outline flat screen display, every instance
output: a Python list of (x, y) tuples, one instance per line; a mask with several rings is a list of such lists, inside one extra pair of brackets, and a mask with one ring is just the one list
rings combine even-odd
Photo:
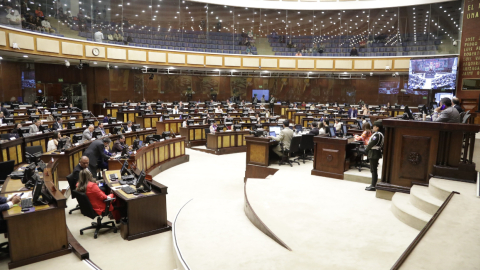
[(410, 60), (408, 89), (413, 90), (448, 89), (452, 90), (456, 88), (458, 57), (452, 57), (450, 58), (441, 58), (419, 59), (414, 59)]
[(398, 94), (400, 90), (400, 79), (396, 79), (398, 80), (390, 81), (379, 81), (379, 94)]
[(256, 95), (259, 102), (261, 101), (262, 96), (265, 96), (265, 102), (269, 103), (269, 90), (258, 89), (254, 89), (253, 91), (252, 89), (252, 99)]

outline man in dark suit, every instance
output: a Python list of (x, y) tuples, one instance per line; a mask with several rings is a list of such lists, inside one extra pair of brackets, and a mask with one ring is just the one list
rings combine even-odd
[(107, 114), (107, 115), (105, 118), (104, 116), (103, 123), (108, 123), (110, 118), (112, 117), (111, 114)]
[(7, 109), (6, 107), (5, 109), (5, 105), (2, 104), (1, 109), (1, 110), (3, 113), (5, 117), (9, 117), (10, 115)]
[(464, 111), (460, 104), (460, 103), (459, 99), (455, 97), (452, 101), (453, 101), (454, 107), (458, 112), (458, 113), (462, 113)]
[(112, 152), (117, 153), (121, 153), (124, 147), (128, 147), (127, 146), (125, 143), (125, 137), (124, 135), (120, 135), (118, 140), (116, 141), (115, 142), (112, 148)]
[(57, 117), (57, 121), (53, 124), (52, 129), (55, 130), (62, 130), (63, 128), (63, 119), (59, 117), (58, 119)]
[(110, 138), (106, 137), (101, 140), (96, 140), (91, 143), (89, 147), (85, 150), (84, 155), (85, 156), (89, 158), (89, 164), (88, 168), (92, 174), (93, 175), (95, 176), (97, 172), (98, 162), (100, 160), (104, 160), (113, 159), (113, 157), (109, 157), (105, 152), (105, 147), (107, 147), (110, 143), (111, 142)]
[(136, 108), (135, 106), (135, 110), (140, 110), (141, 103), (139, 102), (138, 101)]
[(307, 134), (312, 135), (316, 136), (319, 135), (319, 131), (317, 122), (312, 122), (312, 130)]
[(355, 109), (357, 108), (350, 108), (348, 111), (348, 117), (352, 119), (357, 117), (358, 113), (359, 112)]
[[(89, 158), (86, 156), (82, 156), (79, 162), (74, 168), (73, 173), (72, 171), (72, 176), (75, 181), (75, 183), (77, 183), (79, 179), (79, 175), (80, 171), (85, 170), (89, 170)], [(106, 189), (103, 185), (102, 187), (98, 187), (105, 193), (106, 193)]]

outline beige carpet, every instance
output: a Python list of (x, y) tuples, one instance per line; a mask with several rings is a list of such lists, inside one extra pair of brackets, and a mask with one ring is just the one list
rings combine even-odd
[(190, 162), (166, 171), (154, 178), (169, 187), (168, 210), (170, 220), (184, 203), (193, 198), (182, 211), (177, 222), (177, 231), (178, 243), (187, 262), (191, 269), (358, 269), (367, 264), (368, 269), (385, 269), (390, 267), (419, 232), (396, 219), (390, 211), (390, 202), (374, 198), (376, 193), (364, 191), (365, 184), (319, 177), (309, 175), (313, 163), (290, 166), (273, 166), (281, 170), (270, 179), (251, 179), (247, 185), (253, 207), (265, 220), (267, 225), (285, 241), (294, 250), (289, 252), (255, 228), (244, 214), (243, 180), (245, 167), (245, 153), (216, 156), (196, 151), (186, 150), (190, 157)]

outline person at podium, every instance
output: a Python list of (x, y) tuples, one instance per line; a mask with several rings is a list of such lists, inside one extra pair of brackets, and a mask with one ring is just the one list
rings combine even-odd
[(373, 128), (374, 133), (372, 136), (365, 150), (367, 156), (370, 161), (370, 168), (372, 175), (372, 180), (371, 185), (365, 188), (365, 190), (370, 191), (376, 191), (376, 185), (378, 178), (378, 167), (379, 161), (382, 157), (382, 151), (384, 142), (383, 127), (382, 120), (374, 121)]
[[(289, 128), (289, 122), (290, 121), (286, 120), (283, 123), (283, 129), (281, 130), (279, 135), (275, 137), (271, 136), (268, 137), (272, 139), (278, 141), (283, 144), (283, 148), (286, 149), (290, 149), (290, 145), (294, 134), (292, 129)], [(271, 149), (280, 157), (283, 157), (282, 149), (280, 145), (280, 144)]]

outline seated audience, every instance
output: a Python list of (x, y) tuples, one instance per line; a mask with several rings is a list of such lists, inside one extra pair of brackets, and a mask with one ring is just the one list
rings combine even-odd
[(355, 135), (354, 139), (356, 140), (354, 141), (363, 141), (364, 143), (364, 145), (368, 145), (368, 143), (373, 133), (371, 127), (369, 123), (365, 123), (364, 122), (363, 127), (364, 132), (359, 136), (360, 135)]

